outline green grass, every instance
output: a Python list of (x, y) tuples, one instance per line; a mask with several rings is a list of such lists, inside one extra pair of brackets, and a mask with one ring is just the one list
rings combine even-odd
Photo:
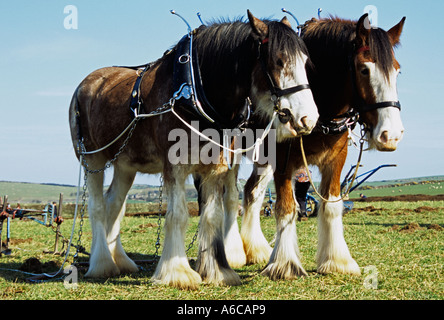
[[(415, 195), (419, 194), (428, 195), (439, 195), (444, 194), (444, 181), (438, 181), (440, 182), (421, 183), (413, 185), (405, 185), (393, 183), (394, 186), (381, 188), (369, 189), (357, 189), (350, 193), (350, 198), (358, 198), (361, 193), (362, 193), (368, 197), (393, 196), (406, 195)], [(367, 186), (372, 186), (375, 184), (368, 184)], [(363, 186), (366, 186), (364, 183)]]
[[(25, 260), (32, 257), (38, 258), (42, 263), (51, 261), (62, 262), (64, 258), (42, 252), (53, 249), (55, 235), (53, 231), (34, 222), (12, 220), (12, 255), (0, 257), (0, 300), (48, 300), (67, 299), (90, 300), (214, 300), (224, 299), (233, 300), (247, 299), (274, 300), (330, 300), (337, 299), (354, 300), (358, 299), (383, 300), (440, 300), (444, 299), (443, 274), (444, 257), (443, 253), (444, 243), (443, 231), (428, 228), (434, 224), (444, 227), (444, 201), (411, 203), (393, 202), (356, 203), (353, 211), (344, 216), (344, 227), (346, 240), (353, 256), (361, 267), (374, 266), (378, 270), (377, 289), (368, 289), (364, 287), (365, 274), (357, 277), (335, 274), (323, 276), (316, 273), (317, 222), (315, 218), (297, 224), (299, 242), (303, 264), (309, 276), (291, 281), (273, 281), (259, 274), (264, 265), (250, 265), (237, 270), (242, 280), (242, 286), (228, 287), (203, 284), (198, 290), (185, 291), (165, 286), (154, 286), (150, 280), (154, 267), (146, 264), (139, 273), (102, 280), (91, 280), (83, 277), (84, 271), (80, 269), (78, 288), (74, 290), (65, 288), (62, 280), (31, 284), (26, 282), (29, 275), (4, 269), (19, 269)], [(126, 217), (122, 222), (122, 244), (133, 259), (151, 259), (154, 252), (157, 227), (157, 217)], [(274, 218), (262, 218), (262, 227), (268, 240), (273, 238), (275, 227)], [(81, 242), (89, 250), (91, 235), (89, 222), (86, 218)], [(190, 243), (198, 224), (198, 217), (191, 217), (189, 223), (186, 245)], [(62, 225), (62, 233), (69, 238), (73, 220), (68, 218)], [(414, 222), (420, 227), (408, 233), (402, 229)], [(197, 243), (189, 251), (189, 257), (197, 256)], [(77, 227), (74, 239), (77, 240)], [(82, 254), (80, 259), (87, 259)]]

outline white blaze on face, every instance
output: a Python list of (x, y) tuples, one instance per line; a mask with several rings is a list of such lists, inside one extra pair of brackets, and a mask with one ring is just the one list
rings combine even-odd
[[(296, 126), (295, 130), (300, 134), (309, 134), (316, 124), (319, 117), (318, 110), (313, 97), (311, 89), (304, 89), (295, 93), (281, 97), (281, 109), (289, 109), (293, 115)], [(308, 58), (305, 54), (301, 53), (295, 58), (295, 65), (290, 68), (287, 67), (282, 70), (293, 70), (293, 73), (289, 75), (287, 72), (283, 71), (280, 77), (280, 86), (282, 89), (289, 88), (309, 83), (305, 69)]]
[[(377, 150), (384, 151), (392, 151), (396, 150), (397, 145), (402, 138), (404, 132), (404, 128), (402, 123), (399, 109), (394, 107), (378, 108), (377, 111), (378, 115), (377, 124), (372, 133), (372, 144)], [(397, 84), (397, 77), (400, 70), (392, 69), (387, 78), (383, 73), (383, 71), (372, 62), (368, 62), (364, 64), (370, 71), (370, 84), (376, 98), (376, 103), (388, 101), (398, 101)]]

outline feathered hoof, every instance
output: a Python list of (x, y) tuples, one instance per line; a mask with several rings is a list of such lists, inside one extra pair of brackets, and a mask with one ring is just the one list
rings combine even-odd
[(239, 276), (235, 271), (230, 268), (220, 268), (219, 270), (215, 270), (202, 276), (203, 281), (206, 283), (215, 285), (220, 286), (236, 286), (241, 285), (241, 280)]
[(117, 263), (117, 265), (119, 269), (122, 274), (130, 273), (134, 273), (139, 271), (139, 267), (137, 266), (135, 262), (128, 258), (128, 259), (123, 260), (119, 260)]
[(291, 280), (299, 278), (308, 275), (302, 266), (297, 263), (288, 261), (283, 264), (277, 264), (276, 262), (270, 263), (264, 269), (261, 274), (268, 277), (273, 281), (280, 280)]
[(250, 265), (253, 264), (259, 264), (268, 262), (270, 258), (273, 249), (271, 247), (267, 242), (266, 244), (260, 245), (253, 245), (248, 247), (244, 245), (244, 249), (246, 254), (246, 263)]
[(109, 278), (114, 277), (120, 275), (120, 270), (117, 266), (112, 260), (111, 262), (107, 263), (97, 263), (95, 264), (91, 263), (87, 273), (86, 272), (85, 277), (90, 278)]
[(358, 265), (354, 259), (350, 258), (351, 259), (343, 259), (339, 261), (335, 261), (331, 259), (328, 260), (319, 264), (317, 270), (318, 273), (323, 274), (335, 273), (346, 274), (357, 276), (361, 275), (361, 271)]
[(151, 280), (152, 280), (153, 284), (158, 285), (165, 285), (174, 287), (185, 290), (194, 290), (198, 289), (202, 281), (200, 275), (196, 272), (190, 268), (182, 268), (182, 270), (172, 270), (167, 273), (163, 275), (155, 273)]
[(230, 248), (226, 248), (227, 256), (227, 261), (231, 268), (241, 268), (246, 265), (247, 261), (245, 253), (242, 247), (242, 250), (231, 250)]

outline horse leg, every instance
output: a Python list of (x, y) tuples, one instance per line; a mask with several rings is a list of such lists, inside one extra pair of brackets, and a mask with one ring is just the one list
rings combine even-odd
[(187, 227), (188, 217), (188, 213), (185, 194), (185, 181), (188, 175), (182, 166), (173, 166), (167, 170), (164, 170), (165, 188), (167, 192), (168, 204), (164, 227), (165, 233), (164, 248), (160, 259), (152, 279), (155, 284), (161, 284), (168, 285), (184, 289), (196, 289), (201, 282), (201, 276), (191, 268), (188, 261), (185, 250), (185, 235)]
[(277, 196), (276, 205), (276, 220), (277, 224), (276, 229), (276, 240), (274, 248), (269, 261), (262, 274), (267, 276), (273, 280), (284, 279), (288, 280), (307, 275), (299, 259), (299, 250), (297, 241), (296, 224), (297, 212), (298, 206), (294, 196), (291, 178), (291, 174), (275, 174), (275, 183)]
[(223, 230), (223, 224), (224, 220), (223, 213), (223, 202), (222, 198), (223, 188), (223, 181), (218, 174), (211, 174), (211, 176), (204, 180), (201, 187), (203, 203), (202, 212), (200, 219), (199, 246), (198, 256), (196, 264), (196, 269), (202, 277), (208, 283), (212, 283), (218, 285), (241, 285), (240, 278), (229, 265), (225, 254)]
[(239, 192), (237, 186), (237, 177), (239, 165), (236, 165), (235, 167), (228, 171), (224, 185), (225, 189), (224, 196), (224, 201), (225, 219), (224, 223), (225, 227), (224, 244), (227, 258), (229, 265), (233, 268), (240, 268), (246, 264), (246, 258), (241, 237), (239, 231), (237, 219), (239, 211)]
[(108, 246), (114, 261), (122, 273), (138, 272), (138, 267), (126, 254), (121, 243), (120, 234), (120, 223), (124, 216), (125, 210), (126, 196), (133, 183), (137, 171), (122, 168), (118, 163), (114, 167), (114, 174), (112, 183), (105, 195), (106, 210), (109, 214), (107, 224), (107, 238)]
[(113, 260), (108, 246), (107, 237), (107, 216), (109, 213), (106, 209), (103, 193), (103, 181), (104, 175), (102, 171), (98, 173), (90, 174), (89, 173), (87, 183), (88, 181), (89, 201), (88, 208), (90, 221), (92, 230), (92, 239), (91, 252), (88, 271), (85, 275), (85, 277), (112, 277), (120, 274), (120, 270)]
[(273, 174), (273, 169), (271, 165), (265, 167), (262, 174), (258, 174), (258, 169), (256, 163), (253, 170), (253, 171), (245, 186), (244, 193), (244, 202), (243, 200), (244, 212), (242, 219), (241, 236), (246, 256), (247, 263), (250, 264), (263, 263), (269, 260), (272, 249), (262, 232), (260, 224), (260, 215), (267, 185), (272, 180)]
[(346, 157), (346, 151), (336, 156), (330, 162), (325, 164), (320, 169), (322, 175), (321, 188), (321, 192), (322, 196), (331, 202), (322, 201), (318, 215), (318, 237), (317, 260), (317, 269), (318, 273), (324, 274), (336, 272), (345, 274), (360, 275), (361, 273), (359, 266), (351, 256), (344, 238), (342, 218), (343, 214), (343, 203), (340, 192), (340, 176)]

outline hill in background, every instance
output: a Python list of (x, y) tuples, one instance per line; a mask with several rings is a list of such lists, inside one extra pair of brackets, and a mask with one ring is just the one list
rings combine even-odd
[[(444, 194), (444, 175), (435, 176), (401, 179), (366, 182), (364, 183), (350, 195), (350, 198), (358, 198), (361, 192), (367, 196), (387, 196), (411, 194), (422, 194), (433, 195)], [(77, 186), (53, 184), (44, 184), (20, 182), (0, 181), (0, 197), (8, 196), (8, 202), (13, 203), (44, 203), (58, 201), (60, 192), (64, 194), (64, 203), (75, 203), (77, 192)], [(128, 197), (128, 203), (147, 202), (157, 202), (159, 194), (158, 186), (143, 185), (137, 184), (131, 188)], [(186, 195), (189, 201), (196, 200), (197, 193), (193, 185), (187, 185)], [(242, 197), (243, 187), (245, 184), (246, 180), (239, 180), (238, 185)], [(274, 195), (274, 185), (272, 181), (269, 185), (270, 190)], [(319, 182), (314, 184), (318, 186)]]

